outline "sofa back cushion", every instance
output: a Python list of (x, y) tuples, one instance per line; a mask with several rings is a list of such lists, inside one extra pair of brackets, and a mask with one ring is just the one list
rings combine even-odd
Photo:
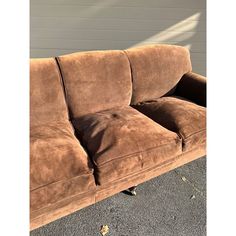
[(133, 48), (126, 50), (126, 53), (129, 59), (131, 67), (133, 83), (133, 88), (132, 99), (131, 104), (136, 104), (141, 102), (153, 100), (158, 98), (172, 91), (175, 86), (184, 74), (192, 70), (189, 51), (185, 48), (180, 46), (168, 45), (162, 45), (152, 45)]
[(56, 61), (52, 57), (47, 59), (31, 59), (30, 62), (30, 125), (35, 126), (53, 122), (68, 120), (68, 116), (67, 107), (65, 101), (64, 94), (59, 71)]
[(114, 50), (112, 51), (95, 51), (75, 53), (58, 57), (57, 59), (59, 63), (63, 78), (66, 92), (66, 97), (72, 118), (77, 118), (87, 114), (122, 106), (130, 105), (132, 88), (131, 75), (129, 62), (127, 57), (123, 51)]

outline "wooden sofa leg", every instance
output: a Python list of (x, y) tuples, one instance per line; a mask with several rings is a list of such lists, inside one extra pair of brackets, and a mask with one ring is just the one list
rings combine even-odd
[(138, 194), (136, 192), (137, 186), (134, 186), (130, 188), (129, 187), (128, 191), (132, 196), (136, 196)]

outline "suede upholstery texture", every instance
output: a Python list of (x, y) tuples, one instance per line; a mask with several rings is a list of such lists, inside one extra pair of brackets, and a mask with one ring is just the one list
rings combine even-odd
[(61, 200), (62, 199), (75, 194), (87, 191), (95, 187), (95, 183), (92, 165), (86, 153), (74, 135), (74, 131), (71, 124), (68, 119), (68, 112), (64, 97), (59, 71), (55, 59), (32, 59), (30, 63), (30, 102), (31, 106), (30, 115), (30, 185), (31, 196), (30, 201), (31, 212)]
[(58, 122), (68, 120), (68, 114), (62, 88), (59, 70), (56, 63), (55, 59), (51, 58), (47, 59), (31, 59), (30, 62), (30, 125), (33, 126), (39, 125), (52, 122)]
[(86, 153), (80, 144), (74, 137), (70, 124), (63, 122), (65, 123), (50, 124), (33, 127), (31, 128), (30, 145), (31, 154), (30, 163), (30, 179), (31, 201), (31, 211), (35, 210), (58, 201), (64, 198), (77, 193), (82, 193), (89, 190), (95, 186), (94, 178), (92, 168), (92, 166)]
[(192, 102), (179, 97), (169, 96), (160, 98), (155, 101), (146, 102), (133, 106), (135, 108), (155, 121), (159, 124), (168, 129), (176, 133), (181, 137), (183, 145), (183, 151), (194, 149), (197, 146), (206, 143), (206, 108), (198, 105)]
[(206, 78), (195, 73), (191, 72), (191, 63), (188, 50), (180, 46), (166, 45), (151, 45), (127, 50), (99, 51), (76, 53), (48, 59), (31, 59), (30, 64), (30, 224), (31, 230), (113, 195), (128, 188), (141, 183), (205, 155), (206, 151), (206, 101)]
[(34, 229), (51, 222), (62, 217), (95, 203), (100, 201), (113, 195), (127, 189), (131, 186), (136, 186), (142, 183), (176, 168), (203, 156), (205, 155), (205, 147), (199, 146), (199, 147), (190, 151), (185, 152), (162, 164), (157, 166), (146, 169), (137, 173), (132, 174), (124, 178), (116, 180), (116, 181), (102, 185), (97, 185), (96, 190), (77, 195), (66, 198), (59, 202), (33, 212), (31, 215), (31, 229)]
[(140, 102), (149, 101), (160, 97), (168, 93), (174, 93), (174, 88), (184, 74), (192, 70), (189, 51), (183, 47), (171, 45), (149, 45), (136, 48), (132, 48), (125, 51), (129, 59), (131, 67), (132, 73), (133, 86), (132, 99), (131, 104), (135, 105)]
[(71, 125), (66, 122), (54, 124), (49, 124), (41, 126), (36, 126), (31, 128), (30, 136), (31, 140), (31, 149), (32, 157), (31, 170), (32, 174), (31, 179), (31, 190), (35, 189), (60, 180), (65, 179), (71, 178), (77, 176), (81, 174), (90, 174), (92, 165), (87, 157), (86, 153), (78, 141), (74, 137), (72, 130)]
[(160, 164), (178, 155), (182, 152), (182, 144), (179, 136), (175, 133), (170, 131), (159, 125), (133, 108), (127, 106), (122, 108), (116, 108), (84, 116), (73, 121), (74, 126), (80, 135), (82, 142), (87, 149), (90, 157), (92, 158), (95, 168), (95, 173), (97, 181), (101, 185), (124, 177), (131, 173), (137, 172), (148, 167)]
[(57, 59), (59, 63), (65, 85), (66, 95), (72, 118), (77, 118), (87, 114), (122, 106), (127, 106), (130, 104), (132, 88), (130, 67), (128, 59), (123, 51), (99, 51), (75, 53), (58, 57)]

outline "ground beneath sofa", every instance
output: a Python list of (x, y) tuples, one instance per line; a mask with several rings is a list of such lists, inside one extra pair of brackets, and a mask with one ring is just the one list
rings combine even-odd
[(137, 196), (132, 197), (123, 193), (120, 193), (112, 197), (67, 216), (31, 232), (30, 236), (93, 236), (100, 235), (99, 232), (101, 225), (109, 225), (109, 232), (106, 236), (172, 236), (206, 236), (206, 159), (202, 158), (140, 185), (137, 190)]

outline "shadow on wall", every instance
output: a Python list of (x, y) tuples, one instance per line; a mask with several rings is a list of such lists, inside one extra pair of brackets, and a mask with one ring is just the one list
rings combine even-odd
[(177, 44), (190, 48), (193, 65), (193, 69), (197, 72), (205, 75), (205, 58), (206, 48), (205, 43), (206, 31), (205, 20), (206, 16), (205, 9), (205, 1), (201, 0), (197, 1), (193, 0), (148, 0), (144, 1), (140, 0), (105, 0), (101, 1), (93, 0), (53, 0), (49, 1), (43, 0), (39, 1), (35, 0), (31, 0), (31, 57), (48, 57), (60, 55), (78, 51), (113, 49), (124, 49), (139, 45), (158, 43)]

